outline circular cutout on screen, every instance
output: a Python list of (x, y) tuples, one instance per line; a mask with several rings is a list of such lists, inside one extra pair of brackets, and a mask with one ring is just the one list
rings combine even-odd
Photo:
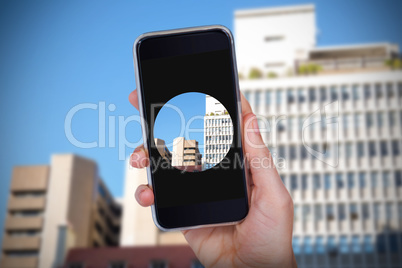
[(174, 97), (164, 104), (158, 113), (155, 122), (153, 130), (154, 138), (154, 145), (164, 160), (168, 161), (176, 169), (188, 172), (200, 172), (211, 168), (218, 164), (223, 160), (230, 149), (233, 139), (233, 126), (231, 117), (227, 110), (221, 102), (211, 96), (202, 93), (194, 92), (187, 92)]

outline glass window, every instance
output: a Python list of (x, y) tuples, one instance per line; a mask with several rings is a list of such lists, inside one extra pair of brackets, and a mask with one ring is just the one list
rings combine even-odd
[(358, 215), (358, 211), (357, 204), (353, 203), (349, 205), (349, 209), (350, 217), (351, 220), (357, 220), (359, 218)]
[(387, 156), (388, 154), (387, 142), (385, 141), (381, 141), (380, 144), (381, 156)]
[(375, 86), (375, 90), (376, 98), (378, 99), (383, 97), (382, 91), (381, 84), (376, 84)]
[(310, 88), (309, 91), (309, 101), (311, 102), (315, 102), (316, 100), (316, 92), (314, 88)]
[(289, 155), (291, 160), (295, 160), (296, 158), (296, 147), (295, 145), (291, 145), (289, 148)]
[(320, 90), (320, 100), (323, 102), (327, 100), (327, 92), (325, 87), (321, 87)]
[(346, 158), (350, 158), (354, 155), (352, 155), (353, 153), (352, 148), (352, 144), (351, 142), (347, 142), (345, 145), (345, 152)]
[(281, 90), (277, 90), (276, 95), (276, 101), (277, 105), (280, 105), (282, 103), (282, 99), (283, 91)]
[(338, 173), (336, 174), (336, 178), (337, 188), (339, 189), (344, 188), (344, 184), (343, 175), (342, 173)]
[(329, 236), (328, 239), (327, 243), (328, 251), (331, 254), (333, 254), (337, 252), (337, 246), (336, 241), (334, 236)]
[(278, 157), (285, 158), (285, 147), (283, 146), (278, 146)]
[(394, 95), (393, 89), (393, 85), (391, 83), (387, 83), (386, 86), (387, 99), (388, 97), (389, 99), (393, 97)]
[(304, 174), (303, 174), (301, 178), (302, 178), (302, 188), (303, 190), (307, 190), (308, 186), (308, 175)]
[(294, 103), (295, 101), (294, 90), (292, 89), (288, 89), (287, 92), (287, 100), (289, 104)]
[(327, 221), (331, 221), (334, 220), (334, 206), (331, 204), (327, 204), (326, 207), (326, 215)]
[(290, 176), (291, 184), (291, 190), (296, 190), (298, 187), (297, 175), (293, 174)]
[(265, 105), (269, 106), (270, 104), (271, 106), (272, 100), (272, 92), (273, 91), (269, 90), (265, 92)]
[(358, 113), (354, 115), (354, 126), (357, 130), (362, 124), (363, 120), (362, 115), (361, 113)]
[(370, 217), (369, 205), (365, 203), (365, 204), (362, 205), (362, 216), (364, 220), (368, 220)]
[(352, 242), (351, 240), (352, 248), (352, 252), (355, 253), (361, 253), (361, 247), (360, 240), (359, 236), (355, 235), (353, 236), (352, 237)]
[(367, 113), (366, 116), (366, 127), (369, 128), (373, 127), (374, 122), (373, 113)]
[(314, 205), (314, 213), (315, 221), (321, 221), (323, 218), (322, 205), (318, 204)]
[(254, 103), (255, 107), (258, 107), (260, 103), (261, 96), (261, 92), (260, 91), (256, 91), (254, 95)]
[(384, 112), (378, 112), (377, 115), (377, 119), (378, 127), (381, 128), (383, 127), (384, 123)]
[(331, 96), (331, 101), (335, 101), (338, 100), (338, 95), (337, 88), (334, 86), (330, 88)]
[(316, 252), (318, 254), (325, 254), (325, 251), (324, 240), (322, 236), (317, 236), (316, 239), (316, 244), (315, 242), (316, 246), (315, 244)]
[(371, 182), (371, 187), (375, 189), (376, 188), (378, 188), (378, 173), (376, 172), (371, 172), (370, 178)]
[(392, 143), (392, 152), (393, 156), (398, 156), (400, 155), (399, 142), (398, 140), (393, 140)]
[(362, 142), (358, 142), (357, 145), (357, 154), (359, 158), (362, 158), (364, 155), (364, 143)]
[(389, 220), (391, 220), (393, 217), (393, 207), (392, 203), (388, 202), (387, 202), (385, 206), (386, 219)]
[(312, 254), (313, 252), (312, 238), (310, 236), (306, 236), (304, 239), (304, 253), (308, 255)]
[(302, 217), (303, 217), (305, 221), (310, 221), (312, 220), (311, 209), (310, 205), (304, 205), (302, 206), (303, 210), (303, 214)]
[(366, 100), (371, 98), (371, 90), (370, 85), (364, 85), (364, 97)]
[(315, 190), (320, 189), (321, 187), (321, 181), (320, 174), (314, 174), (313, 177), (313, 185)]
[(304, 89), (298, 89), (298, 99), (299, 103), (302, 103), (306, 101), (306, 97), (305, 94)]
[(386, 171), (384, 172), (383, 173), (383, 187), (385, 188), (389, 188), (391, 187), (390, 172)]
[(295, 255), (301, 254), (301, 251), (300, 238), (296, 236), (294, 236), (292, 240), (292, 244), (293, 250)]
[(376, 149), (375, 142), (371, 141), (370, 143), (369, 141), (369, 153), (370, 157), (372, 157), (376, 156)]
[(354, 174), (353, 172), (349, 172), (347, 175), (348, 184), (348, 188), (351, 189), (355, 188), (355, 181)]
[(395, 186), (398, 187), (402, 187), (402, 172), (400, 171), (395, 171), (394, 176), (395, 182)]
[(349, 253), (349, 249), (348, 240), (346, 236), (341, 236), (339, 241), (339, 245), (340, 253), (345, 254)]
[(365, 235), (364, 238), (364, 251), (367, 253), (373, 253), (374, 251), (374, 246), (373, 241), (371, 235)]
[(299, 219), (300, 210), (300, 206), (298, 205), (294, 205), (294, 221), (298, 221)]
[(392, 111), (389, 111), (388, 114), (389, 121), (389, 125), (391, 128), (395, 126), (396, 120), (396, 112)]
[(360, 172), (359, 175), (359, 187), (362, 189), (366, 188), (366, 173), (364, 172)]
[(303, 159), (307, 159), (307, 153), (308, 153), (305, 147), (303, 146), (305, 145), (301, 145), (300, 148), (300, 158)]
[(381, 205), (379, 203), (375, 203), (377, 204), (374, 204), (374, 219), (378, 220), (379, 218), (380, 220), (381, 214)]
[(331, 174), (327, 173), (324, 176), (325, 189), (327, 190), (331, 189)]
[(357, 85), (353, 85), (352, 89), (353, 97), (354, 100), (358, 100), (360, 97), (359, 86)]
[(342, 86), (341, 90), (342, 92), (342, 99), (344, 100), (348, 100), (349, 98), (349, 94), (347, 86)]
[(338, 216), (339, 220), (343, 221), (344, 220), (346, 219), (346, 215), (345, 206), (344, 204), (338, 204)]

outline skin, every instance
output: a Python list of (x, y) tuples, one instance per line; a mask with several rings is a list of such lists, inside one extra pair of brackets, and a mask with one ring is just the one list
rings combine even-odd
[[(258, 127), (257, 120), (247, 100), (241, 95), (244, 138), (244, 148), (248, 162), (251, 180), (250, 191), (250, 206), (249, 213), (243, 222), (235, 225), (195, 229), (182, 232), (191, 247), (202, 264), (207, 267), (297, 267), (292, 247), (293, 211), (293, 202), (287, 190), (283, 184), (273, 162), (270, 152), (264, 144)], [(141, 185), (136, 189), (135, 198), (140, 205), (146, 207), (152, 205), (154, 201), (153, 191), (146, 185)], [(148, 155), (144, 147), (137, 147), (131, 157), (131, 165), (136, 168), (143, 168), (149, 165)], [(138, 100), (137, 93), (135, 89), (129, 96), (130, 103), (138, 110)]]

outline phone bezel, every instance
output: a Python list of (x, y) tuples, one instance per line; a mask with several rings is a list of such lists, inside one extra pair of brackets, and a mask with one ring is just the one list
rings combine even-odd
[[(220, 25), (214, 25), (210, 26), (206, 26), (194, 27), (146, 33), (139, 36), (135, 41), (133, 47), (133, 56), (137, 91), (138, 93), (139, 109), (141, 120), (142, 133), (144, 142), (145, 149), (148, 150), (148, 130), (145, 118), (142, 96), (142, 91), (139, 68), (140, 68), (140, 63), (137, 51), (138, 46), (144, 39), (151, 38), (163, 37), (171, 35), (194, 33), (198, 33), (218, 30), (224, 32), (230, 40), (231, 51), (233, 63), (233, 71), (235, 83), (234, 82), (237, 104), (238, 122), (240, 127), (243, 125), (242, 119), (241, 102), (240, 92), (238, 80), (238, 75), (236, 61), (233, 35), (228, 28)], [(241, 219), (237, 221), (209, 224), (196, 225), (176, 228), (164, 228), (159, 222), (156, 213), (155, 205), (151, 206), (153, 221), (158, 228), (163, 231), (179, 231), (199, 228), (204, 227), (209, 227), (229, 225), (240, 223), (247, 215), (250, 202), (249, 171), (245, 168), (244, 172), (246, 189), (245, 194), (248, 195), (244, 197), (247, 203), (247, 210), (245, 216)], [(152, 172), (150, 166), (146, 167), (147, 179), (149, 186), (153, 189)], [(244, 167), (247, 167), (246, 162), (246, 158), (244, 152), (243, 128), (239, 127), (241, 138), (241, 145), (243, 152)]]

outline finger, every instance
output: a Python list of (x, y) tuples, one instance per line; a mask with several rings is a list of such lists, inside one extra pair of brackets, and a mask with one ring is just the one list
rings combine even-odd
[(149, 158), (147, 150), (145, 149), (143, 145), (141, 145), (137, 147), (131, 155), (130, 158), (130, 163), (132, 167), (137, 168), (143, 168), (148, 166), (149, 164)]
[(241, 91), (240, 90), (241, 102), (242, 116), (244, 117), (246, 115), (253, 112), (252, 111), (252, 110), (250, 105), (248, 101), (245, 97)]
[(137, 201), (141, 206), (146, 207), (151, 206), (154, 202), (154, 195), (152, 189), (150, 189), (148, 185), (139, 185), (135, 193), (135, 197)]
[(129, 102), (138, 110), (139, 110), (138, 97), (137, 90), (132, 91), (129, 95)]

